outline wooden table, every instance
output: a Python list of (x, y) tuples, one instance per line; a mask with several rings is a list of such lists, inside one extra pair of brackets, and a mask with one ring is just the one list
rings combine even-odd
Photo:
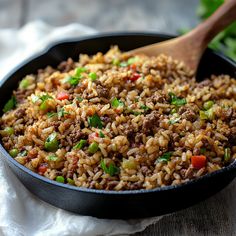
[[(18, 28), (30, 21), (38, 19), (43, 20), (52, 25), (65, 25), (72, 22), (78, 22), (92, 27), (100, 31), (135, 30), (152, 30), (160, 32), (172, 33), (173, 35), (180, 28), (192, 27), (198, 23), (197, 19), (195, 15), (195, 11), (198, 4), (198, 0), (113, 0), (24, 0), (0, 0), (0, 28), (6, 28), (11, 27)], [(234, 199), (236, 195), (236, 181), (233, 181), (227, 188), (211, 198), (197, 205), (165, 217), (154, 225), (148, 227), (145, 231), (135, 234), (144, 236), (165, 235), (220, 235), (224, 236), (229, 235), (236, 235), (236, 199)], [(155, 204), (162, 204), (158, 202)]]

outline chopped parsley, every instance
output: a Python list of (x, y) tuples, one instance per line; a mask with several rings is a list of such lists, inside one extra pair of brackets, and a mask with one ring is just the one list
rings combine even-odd
[(129, 58), (127, 62), (129, 66), (130, 65), (133, 64), (138, 61), (138, 58), (136, 57), (131, 57), (133, 58)]
[(91, 81), (95, 81), (97, 78), (97, 74), (95, 72), (91, 72), (90, 74), (89, 72), (89, 76), (91, 80)]
[(148, 111), (150, 108), (149, 107), (145, 105), (142, 105), (139, 107), (145, 111)]
[(99, 131), (99, 137), (104, 138), (105, 136), (102, 131)]
[(101, 163), (101, 167), (105, 173), (109, 174), (111, 176), (115, 175), (119, 173), (119, 168), (117, 167), (112, 163), (109, 163), (111, 164), (107, 167), (104, 161), (104, 159), (102, 159), (100, 165)]
[(53, 112), (48, 112), (47, 115), (48, 119), (49, 118), (53, 117), (57, 115), (57, 113)]
[(64, 117), (64, 115), (69, 114), (69, 112), (65, 112), (64, 108), (62, 108), (58, 111), (57, 115), (58, 113), (58, 118)]
[(77, 97), (77, 100), (80, 102), (84, 101), (83, 100), (83, 98), (81, 97)]
[(112, 107), (117, 108), (121, 106), (124, 106), (124, 103), (116, 98), (113, 98), (111, 101), (111, 103)]
[(170, 100), (170, 102), (172, 105), (179, 106), (185, 105), (187, 102), (185, 98), (181, 98), (176, 96), (174, 93), (170, 92), (169, 94)]
[(75, 149), (81, 149), (86, 145), (87, 141), (83, 139), (82, 139), (72, 148)]
[(42, 96), (38, 98), (42, 100), (42, 102), (44, 102), (49, 99), (53, 99), (53, 97), (47, 94), (44, 95), (42, 95)]
[(165, 153), (160, 157), (157, 159), (157, 162), (168, 162), (170, 160), (173, 153), (174, 152), (167, 152)]
[(93, 127), (101, 129), (103, 126), (102, 122), (100, 118), (97, 114), (92, 115), (94, 116), (88, 117), (88, 122), (91, 127)]
[(49, 155), (46, 159), (49, 161), (54, 161), (54, 162), (59, 160), (57, 156), (55, 155)]
[(11, 109), (15, 108), (17, 103), (16, 98), (15, 96), (12, 96), (10, 100), (8, 100), (6, 104), (4, 106), (3, 111), (4, 113), (11, 110)]

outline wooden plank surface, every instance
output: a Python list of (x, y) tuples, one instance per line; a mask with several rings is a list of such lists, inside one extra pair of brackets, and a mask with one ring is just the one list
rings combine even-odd
[[(135, 30), (152, 30), (174, 34), (180, 28), (190, 27), (197, 24), (197, 19), (194, 12), (199, 1), (195, 0), (113, 0), (36, 0), (0, 0), (0, 28), (13, 27), (19, 27), (30, 21), (39, 19), (53, 25), (64, 25), (74, 22), (78, 22), (92, 27), (100, 31)], [(233, 181), (227, 188), (211, 198), (203, 202), (185, 210), (166, 216), (154, 225), (148, 227), (145, 231), (135, 234), (137, 236), (152, 236), (163, 235), (170, 236), (174, 235), (178, 236), (201, 235), (205, 235), (209, 236), (216, 235), (225, 236), (232, 235), (236, 235), (236, 181)]]

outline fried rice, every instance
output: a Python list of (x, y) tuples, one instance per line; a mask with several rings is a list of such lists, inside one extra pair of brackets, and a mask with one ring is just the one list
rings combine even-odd
[(184, 64), (164, 55), (153, 57), (123, 53), (116, 47), (112, 47), (106, 54), (98, 53), (92, 56), (80, 55), (79, 60), (74, 61), (70, 58), (62, 63), (56, 68), (48, 67), (40, 70), (35, 74), (28, 75), (22, 79), (10, 99), (4, 107), (0, 122), (1, 128), (2, 143), (5, 148), (16, 161), (33, 171), (50, 179), (63, 183), (86, 188), (113, 190), (124, 190), (147, 189), (179, 184), (223, 168), (236, 158), (236, 80), (227, 75), (212, 76), (200, 82), (196, 81), (192, 73)]

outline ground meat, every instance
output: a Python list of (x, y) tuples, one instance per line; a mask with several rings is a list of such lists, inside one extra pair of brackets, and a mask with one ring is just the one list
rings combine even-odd
[(99, 98), (100, 97), (108, 98), (109, 94), (109, 90), (105, 87), (101, 85), (98, 84), (96, 88)]
[(70, 58), (67, 59), (69, 60), (61, 62), (58, 67), (59, 70), (63, 72), (67, 72), (73, 69), (73, 65), (74, 63), (72, 59)]
[(198, 108), (194, 106), (192, 107), (182, 106), (179, 110), (179, 112), (178, 113), (183, 116), (181, 117), (189, 121), (194, 122), (197, 118), (196, 110), (197, 112), (198, 110)]
[(16, 118), (19, 118), (17, 119), (22, 118), (25, 116), (25, 109), (20, 108), (16, 110), (15, 114)]
[(224, 120), (229, 121), (231, 118), (233, 114), (233, 108), (230, 108), (226, 110), (224, 108), (221, 114), (221, 119)]
[(150, 131), (153, 127), (157, 126), (159, 122), (160, 114), (159, 115), (158, 111), (152, 111), (151, 113), (147, 115), (144, 119), (142, 128), (144, 133), (146, 133)]
[(159, 94), (156, 94), (152, 95), (149, 99), (148, 97), (147, 102), (151, 102), (155, 104), (156, 103), (164, 103), (166, 100), (164, 96)]
[(73, 142), (71, 143), (75, 143), (81, 139), (87, 139), (87, 138), (86, 134), (81, 132), (81, 131), (76, 128), (75, 129), (74, 128), (70, 134), (69, 135), (69, 139)]

